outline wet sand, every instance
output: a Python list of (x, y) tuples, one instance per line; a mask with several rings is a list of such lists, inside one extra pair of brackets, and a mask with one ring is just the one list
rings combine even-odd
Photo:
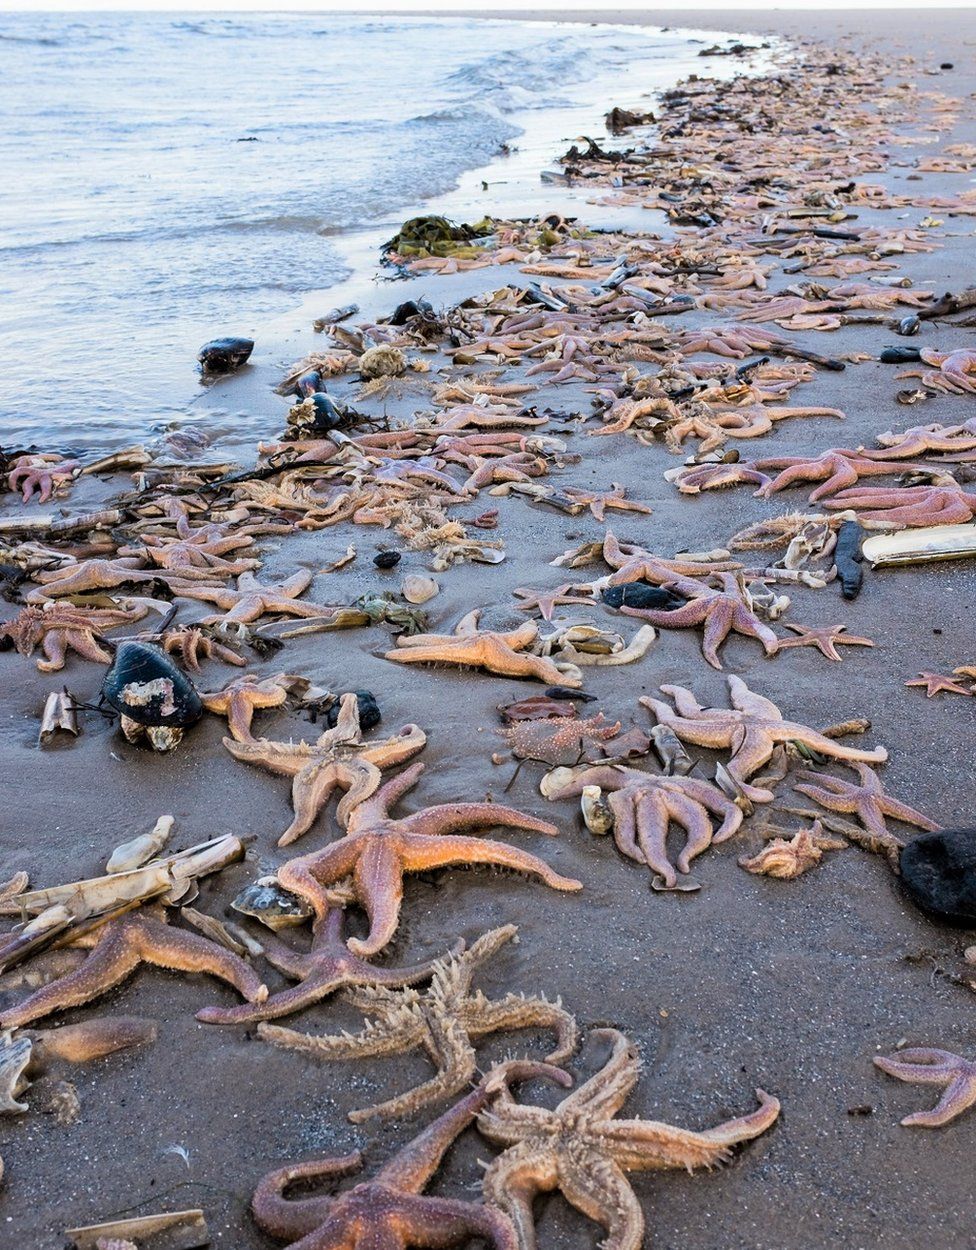
[[(251, 671), (296, 670), (329, 689), (371, 688), (383, 708), (386, 731), (413, 720), (427, 730), (426, 773), (403, 809), (490, 796), (560, 824), (560, 838), (502, 835), (585, 883), (582, 895), (558, 894), (535, 882), (487, 870), (414, 876), (407, 884), (402, 926), (382, 962), (416, 962), (499, 923), (518, 922), (521, 936), (478, 979), (489, 995), (516, 989), (562, 997), (583, 1028), (612, 1023), (637, 1041), (647, 1064), (628, 1113), (699, 1128), (751, 1109), (757, 1084), (782, 1098), (779, 1123), (716, 1173), (634, 1176), (652, 1245), (700, 1250), (844, 1247), (880, 1250), (971, 1245), (976, 1208), (970, 1169), (976, 1119), (971, 1115), (936, 1133), (899, 1128), (900, 1117), (927, 1104), (928, 1091), (887, 1079), (870, 1062), (903, 1039), (971, 1054), (975, 1000), (944, 977), (972, 935), (931, 924), (908, 903), (882, 860), (849, 848), (792, 884), (746, 875), (734, 861), (759, 840), (747, 832), (697, 860), (698, 895), (653, 895), (647, 872), (583, 829), (574, 800), (548, 804), (538, 793), (539, 766), (494, 766), (496, 706), (537, 688), (503, 678), (392, 666), (381, 658), (390, 634), (384, 627), (306, 637)], [(216, 1244), (240, 1250), (269, 1246), (246, 1214), (255, 1183), (272, 1166), (364, 1146), (369, 1173), (434, 1116), (355, 1129), (344, 1113), (405, 1088), (429, 1071), (420, 1058), (319, 1065), (259, 1043), (246, 1028), (220, 1029), (195, 1022), (195, 1009), (235, 998), (214, 980), (144, 970), (97, 1006), (64, 1015), (66, 1021), (109, 1012), (151, 1016), (160, 1022), (156, 1046), (65, 1073), (81, 1096), (82, 1118), (67, 1129), (41, 1110), (0, 1121), (0, 1152), (7, 1166), (0, 1198), (0, 1246), (55, 1250), (65, 1226), (160, 1209), (203, 1206)], [(204, 883), (198, 907), (219, 916), (241, 885), (285, 860), (273, 843), (290, 820), (287, 782), (233, 762), (220, 746), (224, 722), (208, 716), (173, 755), (153, 756), (89, 717), (79, 741), (42, 751), (34, 747), (43, 694), (66, 683), (81, 699), (96, 696), (102, 670), (72, 657), (64, 674), (44, 678), (19, 656), (0, 656), (0, 796), (5, 814), (3, 877), (25, 868), (38, 886), (96, 873), (113, 847), (172, 811), (182, 846), (223, 831), (255, 835), (247, 861)], [(836, 589), (792, 590), (789, 619), (815, 625), (839, 622), (877, 642), (832, 665), (807, 648), (767, 661), (756, 643), (735, 637), (724, 648), (724, 664), (796, 719), (816, 727), (860, 715), (873, 721), (869, 740), (887, 746), (886, 789), (948, 826), (968, 823), (976, 702), (950, 696), (929, 700), (902, 684), (919, 671), (976, 661), (971, 615), (976, 598), (976, 568), (964, 562), (867, 575), (860, 599), (847, 605)], [(611, 514), (613, 531), (662, 553), (715, 547), (748, 521), (804, 505), (798, 491), (764, 505), (745, 490), (681, 498), (660, 474), (679, 462), (662, 447), (574, 434), (569, 447), (585, 457), (555, 480), (577, 486), (618, 482), (655, 509), (650, 518)], [(919, 70), (949, 59), (958, 67), (922, 83), (965, 100), (958, 126), (940, 142), (975, 142), (972, 14), (730, 14), (643, 14), (643, 21), (778, 33), (917, 57)], [(449, 628), (469, 608), (491, 604), (490, 624), (517, 623), (510, 590), (567, 580), (547, 563), (566, 548), (604, 533), (590, 514), (570, 518), (515, 498), (500, 502), (507, 561), (498, 567), (462, 565), (437, 576), (443, 591), (428, 606), (436, 628)], [(848, 420), (786, 422), (761, 441), (762, 454), (803, 454), (860, 443), (923, 419), (894, 403), (896, 369), (868, 361), (839, 374), (820, 372), (798, 401), (842, 407)], [(370, 589), (397, 589), (405, 572), (426, 572), (424, 554), (407, 551), (393, 574), (375, 572), (369, 557), (392, 541), (377, 529), (342, 526), (262, 544), (262, 581), (330, 564), (354, 541), (360, 556), (346, 571), (316, 580), (307, 596), (319, 602), (348, 601)], [(699, 630), (665, 631), (637, 665), (595, 670), (586, 682), (609, 717), (649, 725), (635, 698), (669, 682), (692, 687), (704, 703), (725, 705), (725, 679), (702, 662)], [(973, 284), (973, 217), (945, 218), (949, 236), (937, 252), (898, 258), (917, 286), (957, 290)], [(228, 405), (249, 413), (248, 441), (280, 431), (285, 406), (269, 389), (281, 373), (268, 367), (224, 383)], [(509, 279), (509, 271), (489, 270), (380, 288), (376, 312), (423, 291), (440, 304)], [(538, 1206), (540, 1246), (592, 1247), (600, 1231), (555, 1195)], [(455, 1148), (430, 1192), (473, 1198), (489, 1146), (469, 1131)], [(833, 354), (900, 342), (878, 326), (799, 336), (805, 346)], [(331, 1001), (288, 1023), (315, 1032), (356, 1027), (359, 1015)], [(276, 740), (315, 732), (299, 712), (262, 713), (256, 731)], [(924, 421), (963, 421), (973, 401), (951, 396), (926, 403)], [(910, 341), (962, 347), (973, 335), (941, 325)], [(589, 411), (586, 386), (556, 387), (560, 411)], [(592, 1074), (606, 1054), (589, 1042), (571, 1066), (578, 1078)], [(496, 1036), (480, 1051), (484, 1061), (524, 1047), (522, 1036)], [(313, 334), (280, 345), (281, 365), (322, 344)], [(914, 188), (961, 189), (967, 176), (926, 175)], [(208, 661), (201, 687), (218, 688), (236, 672)], [(297, 847), (304, 851), (337, 831), (331, 813)], [(870, 179), (901, 190), (910, 168), (897, 164)], [(102, 488), (91, 482), (72, 493), (71, 511), (96, 501)], [(586, 614), (629, 635), (629, 623), (601, 608)], [(859, 224), (890, 223), (891, 215), (859, 209)], [(469, 519), (493, 504), (484, 496), (457, 512)], [(541, 1057), (545, 1038), (523, 1048)]]

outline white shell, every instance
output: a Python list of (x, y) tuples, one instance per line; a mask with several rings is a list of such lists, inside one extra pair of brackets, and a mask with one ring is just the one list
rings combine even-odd
[(402, 586), (402, 592), (405, 599), (411, 604), (420, 605), (426, 603), (438, 593), (440, 585), (432, 578), (419, 575), (410, 575), (405, 577)]

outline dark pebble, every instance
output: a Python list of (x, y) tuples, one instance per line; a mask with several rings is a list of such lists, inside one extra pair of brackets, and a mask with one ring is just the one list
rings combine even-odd
[(671, 611), (684, 605), (686, 601), (664, 587), (659, 587), (640, 582), (636, 582), (618, 586), (612, 586), (605, 589), (601, 596), (604, 603), (613, 608), (624, 606), (633, 608)]
[[(381, 720), (381, 714), (380, 709), (373, 694), (367, 690), (355, 690), (359, 710), (360, 726), (363, 731), (369, 730), (379, 724)], [(325, 713), (325, 722), (329, 728), (334, 728), (337, 722), (342, 695), (340, 695)]]
[(374, 557), (373, 562), (376, 567), (386, 570), (394, 567), (401, 561), (401, 553), (393, 551), (384, 551), (379, 553)]
[(900, 866), (904, 888), (914, 902), (923, 910), (943, 920), (968, 927), (976, 927), (976, 829), (961, 829), (922, 834), (911, 842), (901, 851)]

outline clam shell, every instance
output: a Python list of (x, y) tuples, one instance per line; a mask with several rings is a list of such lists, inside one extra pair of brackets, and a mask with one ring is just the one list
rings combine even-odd
[(438, 593), (440, 585), (432, 578), (419, 575), (410, 575), (405, 577), (402, 586), (402, 594), (409, 603), (419, 605), (426, 603)]
[(121, 845), (114, 850), (106, 866), (106, 873), (111, 874), (130, 871), (139, 867), (154, 857), (166, 844), (172, 832), (174, 821), (173, 815), (164, 815), (159, 818), (151, 831), (141, 835)]

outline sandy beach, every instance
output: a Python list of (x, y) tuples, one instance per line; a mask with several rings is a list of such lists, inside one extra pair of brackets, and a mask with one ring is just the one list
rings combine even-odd
[[(736, 861), (761, 850), (764, 822), (809, 827), (785, 815), (800, 760), (734, 836), (693, 861), (694, 893), (652, 891), (651, 872), (585, 829), (576, 797), (549, 801), (539, 792), (545, 765), (511, 758), (497, 707), (540, 693), (551, 683), (386, 660), (399, 630), (386, 624), (296, 636), (265, 658), (245, 645), (246, 670), (208, 659), (190, 679), (207, 692), (245, 674), (296, 673), (329, 692), (372, 690), (384, 718), (365, 738), (386, 738), (411, 721), (426, 733), (423, 776), (396, 812), (491, 800), (556, 825), (559, 834), (476, 830), (533, 853), (584, 889), (565, 893), (508, 870), (447, 868), (407, 875), (399, 927), (376, 961), (389, 968), (430, 959), (499, 925), (518, 924), (520, 937), (479, 970), (476, 983), (492, 999), (512, 991), (558, 999), (576, 1017), (582, 1045), (566, 1066), (580, 1084), (601, 1069), (610, 1050), (593, 1029), (620, 1028), (639, 1050), (644, 1070), (622, 1114), (700, 1130), (755, 1110), (757, 1086), (781, 1100), (777, 1123), (716, 1170), (635, 1172), (629, 1177), (647, 1222), (644, 1245), (691, 1250), (901, 1250), (972, 1245), (976, 1205), (970, 1177), (974, 1113), (935, 1131), (900, 1126), (901, 1117), (934, 1104), (938, 1091), (894, 1081), (871, 1063), (901, 1045), (934, 1046), (973, 1058), (972, 932), (934, 922), (911, 903), (885, 857), (850, 844), (791, 882), (745, 872)], [(25, 1096), (30, 1112), (0, 1118), (0, 1247), (56, 1250), (67, 1227), (165, 1210), (202, 1207), (214, 1246), (253, 1250), (280, 1244), (257, 1229), (248, 1208), (260, 1177), (291, 1162), (364, 1150), (366, 1178), (451, 1104), (446, 1098), (410, 1116), (351, 1125), (346, 1113), (409, 1089), (432, 1075), (423, 1055), (324, 1063), (262, 1042), (254, 1026), (201, 1024), (194, 1012), (241, 1001), (215, 978), (143, 967), (103, 999), (35, 1021), (40, 1028), (122, 1013), (158, 1022), (155, 1044), (39, 1075)], [(327, 392), (371, 419), (347, 435), (409, 427), (418, 412), (450, 414), (433, 388), (473, 377), (537, 387), (518, 397), (547, 423), (517, 432), (543, 440), (540, 486), (605, 493), (616, 483), (648, 512), (567, 513), (516, 491), (441, 500), (472, 542), (503, 543), (503, 563), (456, 562), (441, 570), (401, 532), (346, 520), (302, 529), (303, 509), (230, 492), (186, 495), (193, 527), (247, 501), (253, 521), (284, 523), (291, 532), (256, 536), (260, 582), (272, 586), (304, 569), (315, 576), (302, 598), (330, 606), (401, 588), (407, 575), (434, 577), (440, 592), (424, 606), (431, 632), (448, 633), (475, 608), (485, 629), (512, 631), (529, 619), (512, 591), (590, 582), (613, 573), (604, 562), (551, 567), (561, 553), (614, 536), (665, 559), (723, 548), (744, 527), (810, 506), (813, 479), (761, 500), (748, 484), (688, 496), (663, 477), (697, 452), (696, 437), (674, 452), (651, 430), (591, 438), (612, 418), (592, 403), (627, 368), (653, 376), (656, 359), (595, 355), (615, 371), (553, 382), (557, 370), (525, 376), (544, 355), (451, 357), (444, 330), (425, 348), (411, 340), (402, 350), (425, 367), (364, 394), (355, 358), (325, 381)], [(794, 722), (817, 729), (864, 717), (871, 727), (845, 744), (887, 748), (883, 788), (948, 830), (968, 826), (976, 705), (972, 698), (904, 686), (919, 673), (975, 664), (973, 561), (866, 571), (860, 597), (848, 603), (837, 585), (772, 584), (790, 608), (766, 625), (786, 641), (785, 623), (845, 627), (875, 645), (841, 648), (842, 664), (805, 645), (767, 658), (758, 640), (732, 633), (721, 649), (722, 672), (704, 661), (701, 628), (663, 629), (636, 663), (583, 669), (579, 713), (649, 732), (654, 720), (637, 701), (669, 685), (690, 688), (704, 707), (728, 707), (727, 676), (737, 674)], [(343, 836), (332, 802), (295, 847), (275, 845), (292, 818), (288, 779), (230, 758), (225, 719), (207, 713), (169, 754), (125, 741), (111, 720), (85, 712), (80, 735), (36, 746), (44, 697), (65, 685), (84, 704), (95, 704), (106, 667), (70, 653), (63, 672), (38, 673), (33, 655), (0, 654), (0, 784), (5, 832), (2, 880), (26, 871), (34, 888), (97, 876), (114, 848), (172, 812), (178, 848), (226, 833), (248, 838), (246, 858), (201, 881), (195, 909), (262, 935), (229, 905), (247, 884)], [(806, 280), (832, 285), (906, 277), (911, 286), (876, 285), (876, 292), (959, 292), (974, 285), (974, 210), (926, 206), (973, 191), (973, 158), (959, 172), (919, 169), (948, 147), (976, 145), (976, 24), (971, 13), (621, 11), (599, 19), (728, 31), (786, 41), (752, 90), (769, 93), (769, 134), (778, 135), (776, 77), (796, 85), (834, 58), (855, 110), (885, 96), (883, 127), (823, 137), (830, 161), (862, 160), (854, 181), (883, 189), (877, 200), (846, 198), (839, 230), (903, 232), (934, 247), (888, 253), (893, 269), (811, 279), (775, 250), (756, 250), (770, 297)], [(877, 360), (882, 348), (971, 349), (974, 329), (924, 319), (918, 334), (903, 338), (882, 322), (826, 330), (750, 325), (847, 366), (816, 369), (778, 403), (840, 409), (846, 416), (778, 421), (764, 436), (722, 444), (745, 461), (878, 446), (877, 435), (933, 422), (955, 427), (973, 418), (973, 394), (938, 391)], [(289, 405), (273, 388), (307, 355), (348, 351), (348, 342), (312, 330), (306, 326), (257, 345), (254, 364), (214, 385), (227, 411), (245, 415), (218, 454), (251, 469), (259, 444), (280, 439)], [(504, 286), (561, 289), (542, 257), (449, 272), (428, 268), (382, 286), (359, 274), (361, 311), (342, 326), (373, 326), (403, 301), (425, 298), (442, 315)], [(606, 203), (621, 192), (610, 166), (572, 190), (578, 224), (650, 235), (646, 266), (674, 239), (691, 254), (696, 228), (650, 207)], [(0, 522), (53, 508), (72, 516), (112, 506), (134, 486), (129, 472), (82, 477), (43, 508), (0, 493)], [(498, 1152), (471, 1128), (454, 1145), (428, 1192), (477, 1203), (485, 1162)], [(592, 1247), (603, 1232), (554, 1192), (534, 1207), (539, 1247)], [(255, 715), (254, 735), (279, 742), (313, 740), (324, 728), (293, 700)], [(362, 1029), (362, 1014), (337, 995), (279, 1023), (316, 1034)], [(641, 322), (642, 330), (674, 335), (734, 324), (741, 307), (696, 307)], [(499, 1032), (477, 1045), (480, 1072), (508, 1055), (544, 1057), (550, 1033)], [(595, 601), (556, 608), (555, 622), (587, 622), (631, 641), (642, 622)], [(604, 147), (653, 147), (682, 105), (647, 101), (658, 123), (609, 138), (595, 115), (591, 135)], [(0, 975), (0, 1021), (33, 990), (26, 963)], [(123, 525), (91, 535), (95, 543), (132, 542), (140, 518), (130, 510)], [(181, 625), (224, 610), (175, 593)], [(519, 1088), (521, 1101), (551, 1107), (563, 1095), (541, 1081)], [(704, 350), (683, 363), (737, 366), (767, 354), (761, 347), (729, 360)], [(704, 781), (731, 755), (688, 745)], [(9, 585), (1, 617), (9, 622), (37, 584)], [(763, 205), (751, 220), (741, 198), (728, 230), (762, 232)], [(786, 196), (794, 206), (814, 172), (810, 148)], [(44, 536), (3, 534), (3, 565), (28, 559), (15, 542)], [(288, 982), (256, 955), (251, 962), (274, 993)], [(732, 551), (751, 570), (783, 552)], [(80, 1111), (63, 1124), (64, 1081), (74, 1087)], [(460, 483), (474, 467), (455, 460), (434, 465)], [(912, 406), (897, 403), (897, 392), (922, 385), (930, 396)], [(689, 285), (696, 298), (721, 290), (707, 272)], [(278, 935), (305, 951), (309, 925)], [(691, 142), (710, 121), (681, 116)], [(372, 559), (390, 549), (402, 559), (385, 572)], [(605, 105), (637, 104), (631, 83)], [(676, 147), (657, 172), (678, 178)], [(507, 334), (503, 317), (471, 340)], [(109, 637), (156, 628), (154, 615)], [(659, 774), (651, 753), (626, 763)], [(600, 276), (612, 272), (614, 256), (591, 261)], [(471, 524), (497, 507), (497, 528)], [(353, 545), (357, 558), (327, 573)], [(808, 128), (796, 148), (821, 140)]]

